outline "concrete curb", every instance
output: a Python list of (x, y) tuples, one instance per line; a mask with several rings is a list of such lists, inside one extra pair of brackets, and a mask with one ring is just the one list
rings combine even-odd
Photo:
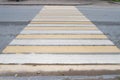
[(0, 65), (1, 69), (0, 67), (0, 76), (15, 76), (17, 73), (17, 76), (78, 76), (76, 75), (80, 76), (82, 75), (83, 76), (90, 76), (105, 75), (120, 75), (120, 65)]
[(1, 5), (9, 5), (13, 6), (11, 5), (18, 6), (33, 6), (36, 5), (34, 6), (39, 5), (57, 5), (61, 6), (59, 5), (64, 6), (71, 6), (84, 5), (92, 5), (92, 3), (88, 4), (0, 4)]

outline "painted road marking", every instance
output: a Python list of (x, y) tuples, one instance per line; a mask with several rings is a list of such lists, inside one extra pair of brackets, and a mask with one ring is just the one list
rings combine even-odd
[(58, 8), (63, 9), (74, 9), (72, 10), (76, 9), (75, 6), (44, 6), (43, 10), (44, 9), (47, 9), (45, 8), (52, 9), (60, 9)]
[(93, 24), (30, 24), (27, 26), (34, 26), (38, 27), (42, 26), (40, 27), (45, 26), (43, 27), (47, 26), (50, 27), (48, 26), (55, 27), (68, 27), (66, 26), (71, 27), (95, 27), (95, 25)]
[(38, 15), (36, 16), (82, 16), (82, 14), (76, 13), (68, 13), (70, 14), (62, 12), (60, 13), (61, 12), (51, 13), (45, 12), (43, 13), (43, 12)]
[[(51, 16), (49, 15), (53, 16), (82, 16), (84, 15), (77, 12), (73, 12), (69, 11), (65, 13), (65, 11), (61, 12), (59, 11), (55, 12), (55, 11), (52, 12), (48, 11), (50, 12), (44, 11), (46, 12), (42, 12), (36, 16)], [(67, 15), (67, 14), (68, 14), (69, 15)]]
[[(74, 61), (74, 62), (79, 64), (83, 63), (87, 63), (79, 60), (79, 59), (83, 59), (79, 56), (83, 57), (80, 53), (103, 53), (108, 53), (106, 54), (113, 53), (120, 53), (120, 49), (115, 46), (114, 45), (111, 41), (107, 39), (107, 38), (95, 25), (73, 6), (46, 6), (41, 10), (43, 11), (39, 12), (36, 16), (24, 30), (2, 51), (5, 53), (47, 53), (55, 53), (53, 54), (62, 53), (63, 56), (66, 52), (67, 54), (74, 53), (72, 54), (77, 53), (79, 58), (78, 61)], [(97, 57), (97, 55), (96, 58), (92, 60), (94, 60), (95, 63), (97, 59)], [(103, 59), (107, 59), (106, 62), (109, 63), (109, 61), (107, 62), (108, 59), (106, 57)], [(98, 58), (102, 60), (102, 58), (104, 57), (100, 56), (101, 58), (98, 57)], [(66, 57), (67, 58), (63, 61), (68, 60), (70, 59)], [(69, 62), (64, 62), (69, 64), (71, 63)], [(90, 56), (88, 57), (92, 58), (94, 57)], [(51, 61), (51, 63), (53, 62), (54, 64), (54, 61)], [(52, 45), (53, 46), (48, 46), (48, 45)], [(37, 61), (40, 63), (43, 63), (41, 62)], [(73, 57), (71, 56), (70, 56), (71, 58)], [(117, 58), (118, 57), (114, 58), (117, 59)], [(112, 59), (113, 58), (109, 59), (112, 60)], [(97, 62), (100, 63), (100, 61)]]
[(78, 11), (78, 9), (76, 8), (48, 8), (44, 7), (43, 9), (42, 7), (42, 13), (43, 11), (52, 10), (50, 11), (55, 10), (56, 10), (60, 11), (65, 10)]
[[(84, 15), (77, 12), (73, 12), (69, 11), (65, 13), (63, 10), (63, 12), (57, 11), (58, 12), (52, 11), (54, 12), (50, 12), (44, 11), (46, 12), (42, 12), (36, 16), (51, 16), (49, 15), (54, 16), (58, 16), (58, 15), (63, 16), (82, 16)], [(69, 15), (67, 15), (67, 14), (68, 14)]]
[(38, 18), (43, 19), (71, 19), (72, 17), (73, 21), (75, 19), (88, 19), (84, 16), (36, 16), (35, 19), (40, 19)]
[(90, 55), (83, 55), (75, 54), (77, 55), (69, 54), (70, 55), (61, 54), (57, 55), (53, 54), (40, 54), (42, 55), (38, 54), (27, 54), (29, 55), (23, 54), (10, 54), (12, 55), (8, 54), (7, 55), (3, 54), (1, 54), (3, 55), (0, 55), (0, 63), (7, 64), (120, 64), (120, 55), (112, 55), (114, 54), (108, 55), (101, 55), (103, 54), (94, 55), (88, 54)]
[(55, 10), (56, 12), (59, 11), (65, 11), (63, 12), (72, 11), (70, 12), (74, 11), (79, 12), (76, 8), (57, 8), (59, 9), (55, 8), (49, 8), (49, 9), (44, 7), (44, 9), (43, 7), (41, 12), (47, 11), (51, 11)]
[[(79, 13), (79, 11), (65, 10), (62, 11), (58, 10), (43, 10), (36, 16), (51, 16), (49, 15), (54, 16), (59, 16), (57, 15), (63, 16), (83, 16), (83, 14), (81, 13)], [(67, 15), (67, 14), (68, 14), (69, 15)]]
[(78, 54), (83, 53), (99, 53), (101, 54), (104, 53), (102, 54), (107, 53), (120, 53), (120, 49), (119, 49), (115, 46), (8, 46), (2, 51), (5, 53), (51, 53), (55, 54), (59, 53), (57, 54), (61, 53), (65, 53), (63, 54), (68, 53), (68, 54), (73, 53), (73, 54), (76, 53), (80, 53)]
[(19, 34), (103, 34), (101, 31), (97, 30), (87, 30), (89, 31), (85, 30), (24, 30)]
[(83, 14), (81, 13), (76, 9), (73, 10), (69, 9), (46, 9), (44, 7), (38, 15), (41, 13), (68, 13), (69, 14), (74, 13)]
[(82, 18), (76, 19), (71, 19), (73, 18), (69, 19), (71, 18), (67, 19), (57, 19), (53, 18), (49, 19), (43, 19), (39, 18), (41, 19), (34, 19), (31, 21), (91, 21), (87, 19), (80, 19)]
[(71, 14), (65, 13), (48, 13), (50, 14), (46, 13), (40, 13), (39, 16), (80, 16), (80, 14), (78, 13), (69, 13)]
[(38, 18), (47, 18), (45, 19), (54, 18), (64, 18), (62, 19), (67, 18), (87, 18), (84, 16), (38, 16), (40, 15), (34, 17), (37, 19)]
[(98, 30), (97, 27), (25, 27), (25, 30)]
[(104, 35), (84, 35), (80, 34), (82, 35), (19, 35), (15, 38), (19, 38), (23, 39), (21, 38), (26, 39), (24, 38), (29, 39), (36, 39), (34, 38), (39, 39), (41, 39), (44, 38), (42, 39), (47, 38), (65, 38), (63, 39), (67, 38), (71, 39), (72, 38), (80, 38), (85, 39), (83, 38), (88, 39), (106, 39), (108, 38)]
[(81, 45), (85, 46), (88, 45), (86, 46), (91, 45), (91, 46), (106, 45), (115, 45), (109, 40), (94, 40), (88, 39), (88, 40), (74, 39), (73, 40), (69, 39), (29, 39), (31, 40), (27, 39), (15, 39), (9, 44), (12, 45), (21, 45), (19, 46), (23, 45), (22, 46), (26, 45), (29, 46), (29, 45), (34, 46), (32, 45), (36, 46), (34, 45), (39, 46), (50, 46), (48, 45), (53, 46), (81, 46)]
[(60, 27), (62, 26), (67, 27), (95, 27), (95, 25), (93, 24), (30, 24), (27, 26), (44, 26), (42, 27), (46, 26), (57, 27), (61, 26)]
[(69, 22), (65, 21), (67, 22), (63, 21), (65, 22), (61, 21), (62, 22), (56, 21), (48, 21), (50, 22), (44, 21), (46, 22), (42, 21), (38, 21), (36, 22), (33, 21), (29, 23), (32, 24), (94, 24), (92, 22), (88, 21), (73, 21)]

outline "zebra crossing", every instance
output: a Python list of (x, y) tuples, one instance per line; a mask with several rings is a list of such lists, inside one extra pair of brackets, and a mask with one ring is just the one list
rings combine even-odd
[[(52, 47), (56, 50), (58, 46), (60, 50), (62, 50), (62, 48), (66, 48), (64, 50), (72, 49), (74, 46), (77, 50), (75, 50), (71, 51), (75, 53), (78, 49), (79, 53), (88, 52), (86, 53), (91, 52), (96, 53), (102, 50), (104, 50), (100, 52), (104, 53), (108, 52), (109, 53), (119, 52), (119, 49), (104, 35), (102, 31), (101, 31), (88, 19), (80, 12), (73, 6), (45, 6), (35, 17), (21, 33), (2, 51), (5, 53), (33, 53), (34, 51), (35, 46), (38, 49), (34, 52), (44, 53), (42, 49), (45, 48), (49, 51), (47, 53), (52, 52), (47, 48)], [(24, 50), (20, 51), (20, 48), (26, 48), (26, 50)], [(30, 46), (32, 50), (29, 50)], [(108, 50), (111, 48), (112, 48), (112, 50)], [(52, 53), (57, 53), (53, 51)], [(89, 50), (89, 49), (93, 49), (94, 50)], [(89, 51), (84, 51), (84, 50), (88, 50)], [(44, 52), (46, 53), (46, 51)], [(63, 51), (59, 51), (61, 52)]]
[[(4, 54), (9, 54), (9, 56), (5, 55), (5, 57), (9, 60), (5, 60), (3, 59), (5, 58), (0, 58), (0, 63), (30, 63), (35, 64), (33, 63), (42, 64), (63, 64), (61, 63), (70, 64), (89, 64), (87, 63), (93, 64), (106, 63), (115, 64), (113, 63), (118, 64), (120, 63), (120, 59), (117, 59), (120, 57), (119, 52), (120, 54), (120, 49), (116, 47), (112, 41), (108, 39), (106, 35), (101, 31), (86, 17), (81, 13), (83, 12), (78, 11), (76, 7), (72, 6), (44, 6), (43, 8), (32, 20), (21, 32), (3, 51)], [(13, 59), (12, 55), (18, 57)], [(34, 53), (34, 55), (27, 54), (27, 53)], [(109, 55), (110, 53), (114, 54), (116, 55)], [(11, 55), (11, 57), (9, 53), (13, 53)], [(0, 55), (0, 57), (3, 57), (3, 55)], [(24, 61), (19, 60), (17, 59), (21, 59)], [(33, 55), (33, 58), (29, 58), (32, 57)], [(88, 54), (86, 55), (83, 54)], [(94, 54), (99, 54), (97, 55)], [(111, 56), (116, 56), (114, 57)], [(21, 57), (26, 57), (24, 58)], [(45, 60), (48, 59), (47, 61)], [(28, 61), (25, 60), (30, 60)]]

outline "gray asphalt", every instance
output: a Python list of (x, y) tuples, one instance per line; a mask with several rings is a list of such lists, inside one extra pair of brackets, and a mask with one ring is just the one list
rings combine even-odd
[[(26, 28), (26, 26), (32, 19), (42, 8), (42, 6), (0, 6), (0, 52), (2, 52), (2, 51), (16, 36), (17, 35), (22, 31), (25, 26)], [(105, 33), (103, 34), (106, 34), (110, 40), (112, 40), (117, 46), (118, 47), (120, 48), (120, 7), (93, 7), (95, 6), (88, 7), (90, 6), (84, 7), (80, 6), (76, 6), (81, 12), (95, 24), (96, 24), (99, 29)]]
[(0, 80), (119, 80), (120, 75), (101, 75), (99, 76), (36, 76), (32, 77), (34, 76), (28, 77), (0, 77)]
[(0, 22), (27, 22), (31, 20), (42, 8), (42, 6), (0, 6)]
[(20, 31), (22, 31), (25, 26), (26, 28), (26, 26), (31, 20), (42, 8), (42, 6), (36, 7), (38, 6), (0, 6), (0, 51), (1, 53), (3, 49), (20, 33)]
[(113, 23), (117, 23), (115, 24), (119, 23), (120, 25), (120, 7), (99, 7), (93, 6), (85, 7), (77, 6), (78, 10), (79, 10), (83, 13), (85, 13), (83, 14), (87, 16), (87, 18), (88, 18), (92, 21), (98, 23), (96, 22), (100, 23), (101, 21), (101, 25), (103, 23), (108, 23), (106, 24), (110, 23), (108, 24)]
[(120, 48), (120, 7), (95, 7), (97, 6), (85, 7), (77, 6), (78, 10), (79, 10), (89, 19), (102, 31), (106, 36), (107, 34), (107, 36), (110, 40), (114, 42), (115, 45), (119, 48)]

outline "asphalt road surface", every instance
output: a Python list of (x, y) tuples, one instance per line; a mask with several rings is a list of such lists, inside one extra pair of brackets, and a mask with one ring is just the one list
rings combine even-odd
[(6, 45), (8, 45), (11, 41), (12, 40), (17, 36), (24, 27), (26, 27), (26, 26), (33, 17), (41, 10), (42, 6), (39, 7), (35, 6), (36, 7), (32, 6), (33, 7), (28, 6), (24, 7), (26, 6), (0, 6), (0, 52), (4, 49)]
[(0, 77), (0, 80), (49, 80), (47, 79), (52, 80), (119, 80), (119, 79), (118, 75), (103, 75), (101, 76), (41, 76), (31, 77), (33, 76), (29, 77)]

